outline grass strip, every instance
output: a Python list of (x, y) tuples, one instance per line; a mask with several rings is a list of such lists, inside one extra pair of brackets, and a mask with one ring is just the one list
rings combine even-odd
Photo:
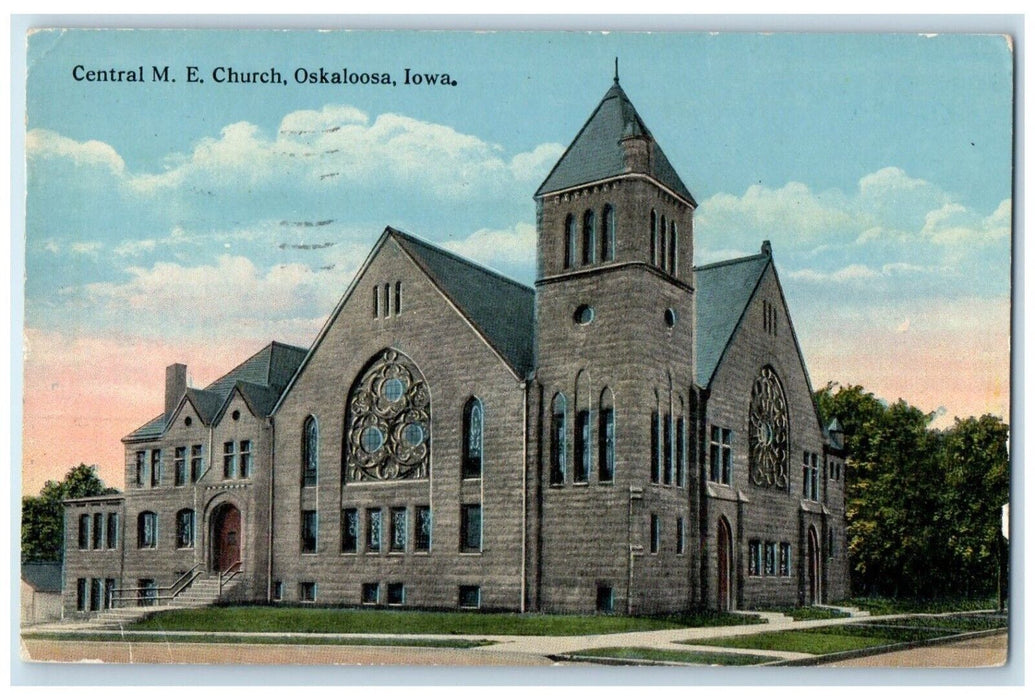
[(297, 645), (366, 646), (457, 648), (471, 648), (493, 643), (486, 640), (398, 638), (355, 638), (299, 636), (261, 636), (188, 634), (166, 635), (161, 633), (124, 635), (117, 633), (89, 632), (83, 633), (40, 633), (23, 633), (22, 638), (62, 641), (77, 641), (139, 643), (171, 643), (175, 644), (190, 643), (226, 644)]
[(843, 604), (870, 611), (874, 615), (879, 615), (909, 613), (936, 613), (965, 612), (969, 611), (995, 609), (997, 604), (995, 597), (985, 598), (933, 600), (919, 600), (893, 599), (877, 597), (856, 597), (843, 602)]
[(559, 636), (615, 633), (679, 628), (752, 624), (765, 621), (758, 617), (704, 612), (670, 616), (638, 617), (595, 615), (554, 615), (538, 614), (412, 611), (255, 605), (216, 607), (167, 611), (132, 624), (127, 628), (138, 631), (159, 631), (174, 630), (210, 632), (341, 633), (416, 634), (471, 634)]
[(860, 625), (888, 625), (908, 627), (920, 627), (941, 629), (949, 633), (953, 631), (977, 631), (1001, 628), (1008, 625), (1007, 616), (998, 614), (965, 614), (933, 617), (928, 616), (903, 618), (887, 621), (875, 620), (871, 621), (865, 620), (859, 621)]
[(596, 648), (581, 650), (568, 654), (571, 658), (590, 660), (598, 658), (620, 659), (634, 662), (639, 661), (670, 662), (700, 665), (744, 666), (749, 665), (756, 665), (776, 660), (777, 658), (758, 655), (716, 652), (684, 651), (638, 647), (614, 647), (612, 648)]
[(860, 649), (887, 644), (894, 640), (875, 632), (872, 637), (856, 633), (841, 634), (825, 629), (821, 634), (816, 630), (788, 630), (730, 637), (699, 640), (689, 640), (680, 643), (699, 645), (759, 650), (786, 651), (813, 654), (827, 654)]

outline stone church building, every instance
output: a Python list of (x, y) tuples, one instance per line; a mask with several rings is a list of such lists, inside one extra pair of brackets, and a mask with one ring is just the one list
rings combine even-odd
[(187, 387), (185, 365), (167, 367), (164, 411), (125, 437), (125, 494), (67, 501), (64, 606), (70, 616), (107, 608), (197, 598), (295, 603), (645, 614), (704, 608), (724, 610), (832, 602), (848, 595), (843, 462), (839, 425), (822, 426), (768, 241), (757, 255), (694, 267), (693, 218), (696, 202), (616, 79), (535, 195), (538, 233), (537, 279), (533, 289), (396, 229), (386, 229), (308, 350), (273, 342), (205, 388)]

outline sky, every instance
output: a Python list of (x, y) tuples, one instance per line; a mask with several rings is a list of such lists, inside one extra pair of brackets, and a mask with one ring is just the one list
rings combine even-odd
[[(135, 31), (33, 32), (27, 48), (23, 491), (30, 494), (80, 461), (97, 465), (106, 484), (123, 486), (123, 436), (162, 411), (165, 365), (184, 361), (195, 386), (207, 384), (273, 339), (308, 347), (385, 226), (400, 228), (531, 284), (535, 275), (535, 212), (532, 194), (610, 86), (618, 56), (621, 84), (695, 198), (695, 263), (756, 253), (768, 238), (814, 387), (859, 384), (890, 402), (901, 398), (933, 414), (939, 428), (960, 417), (990, 413), (1008, 420), (1009, 392), (1013, 52), (1007, 38), (989, 35), (668, 33)], [(387, 74), (395, 85), (298, 83), (295, 70), (318, 74)], [(278, 71), (284, 84), (229, 84), (214, 80), (229, 67), (240, 73)], [(134, 70), (143, 66), (144, 83), (76, 81), (85, 71)], [(406, 72), (448, 76), (447, 85), (404, 85)], [(152, 81), (152, 66), (169, 67), (171, 82)], [(203, 82), (187, 82), (190, 65)]]

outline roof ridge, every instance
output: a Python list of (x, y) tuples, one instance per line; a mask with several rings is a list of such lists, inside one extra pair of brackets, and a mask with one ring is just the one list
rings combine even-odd
[(703, 270), (710, 269), (727, 265), (731, 265), (769, 257), (763, 253), (758, 253), (750, 255), (715, 262), (693, 267), (695, 272)]
[(534, 293), (534, 288), (517, 281), (499, 272), (456, 253), (404, 231), (391, 226), (385, 227), (393, 234), (400, 236), (404, 239), (431, 249), (436, 252), (450, 258), (459, 263), (469, 266), (528, 292)]

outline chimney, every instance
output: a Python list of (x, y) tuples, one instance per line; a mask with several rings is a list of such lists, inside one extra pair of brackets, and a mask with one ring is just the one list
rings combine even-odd
[(186, 388), (187, 366), (183, 364), (177, 363), (168, 366), (166, 370), (165, 393), (165, 416), (166, 424), (171, 419), (172, 415), (185, 392)]

